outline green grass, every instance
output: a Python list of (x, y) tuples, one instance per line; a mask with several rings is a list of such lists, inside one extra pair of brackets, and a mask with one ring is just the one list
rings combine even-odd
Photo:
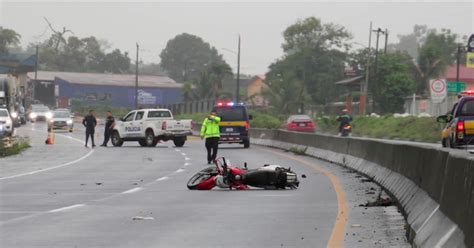
[[(440, 132), (443, 126), (436, 122), (436, 117), (402, 117), (396, 118), (392, 116), (385, 116), (380, 118), (370, 117), (355, 117), (353, 123), (353, 135), (357, 136), (375, 138), (394, 139), (423, 142), (438, 142), (440, 139)], [(256, 111), (248, 111), (254, 117), (251, 123), (251, 127), (255, 128), (280, 129), (288, 116), (281, 116), (273, 115)], [(321, 133), (337, 134), (339, 123), (335, 117), (329, 117), (320, 117), (315, 120), (317, 124), (317, 131)], [(200, 124), (208, 114), (206, 113), (198, 113), (200, 114), (182, 115), (176, 117), (180, 119), (191, 119)]]
[(30, 147), (29, 140), (29, 139), (21, 137), (16, 137), (11, 147), (4, 147), (4, 143), (2, 142), (0, 142), (0, 157), (5, 157), (18, 154), (22, 152), (24, 150)]
[[(440, 132), (442, 128), (442, 125), (438, 124), (435, 117), (424, 117), (420, 118), (416, 117), (402, 117), (396, 118), (391, 116), (377, 118), (373, 117), (356, 117), (353, 122), (353, 135), (367, 137), (375, 138), (394, 139), (425, 142), (438, 142), (440, 139)], [(333, 118), (326, 118), (318, 122), (318, 127), (319, 131), (334, 134), (338, 134), (338, 122)]]

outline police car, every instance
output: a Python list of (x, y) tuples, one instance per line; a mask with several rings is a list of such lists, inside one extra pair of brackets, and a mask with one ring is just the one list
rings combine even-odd
[(462, 93), (462, 96), (449, 114), (440, 116), (437, 118), (437, 122), (446, 123), (446, 125), (442, 132), (441, 136), (442, 140), (441, 142), (444, 147), (458, 148), (465, 147), (470, 145), (474, 145), (474, 91), (467, 91)]
[(125, 141), (135, 141), (144, 147), (155, 147), (159, 141), (164, 141), (173, 140), (176, 147), (181, 147), (184, 145), (188, 135), (192, 135), (193, 124), (191, 120), (174, 120), (173, 116), (170, 110), (166, 109), (141, 109), (137, 110), (133, 110), (126, 115), (115, 122), (114, 130), (112, 131), (111, 138), (112, 144), (115, 146), (122, 146)]
[(244, 104), (241, 103), (237, 104), (233, 102), (218, 102), (214, 107), (218, 115), (221, 119), (220, 125), (220, 131), (221, 137), (218, 143), (237, 144), (243, 144), (245, 149), (246, 148), (250, 147), (250, 139), (249, 134), (250, 124), (250, 120), (252, 120), (252, 115), (248, 115), (247, 109)]

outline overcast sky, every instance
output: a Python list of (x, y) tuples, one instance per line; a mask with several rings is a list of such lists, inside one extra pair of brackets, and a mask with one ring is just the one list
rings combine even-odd
[(68, 27), (79, 37), (92, 36), (108, 40), (112, 46), (129, 52), (133, 59), (135, 52), (135, 42), (139, 43), (142, 49), (141, 56), (144, 62), (159, 62), (159, 53), (165, 46), (167, 41), (180, 33), (187, 32), (201, 37), (219, 50), (229, 64), (235, 69), (236, 65), (236, 56), (222, 48), (237, 50), (237, 38), (239, 33), (242, 38), (241, 72), (251, 74), (264, 74), (269, 64), (282, 55), (282, 31), (297, 20), (312, 16), (318, 17), (324, 22), (334, 22), (345, 26), (354, 35), (354, 42), (368, 44), (369, 21), (373, 21), (374, 27), (389, 28), (389, 42), (397, 42), (397, 34), (409, 34), (415, 24), (426, 24), (430, 27), (451, 29), (455, 33), (466, 35), (474, 33), (474, 0), (461, 2), (393, 1), (389, 3), (377, 1), (368, 2), (354, 1), (307, 1), (298, 3), (286, 1), (234, 1), (206, 2), (192, 1), (184, 2), (148, 1), (137, 3), (128, 1), (62, 1), (58, 2), (36, 1), (22, 1), (0, 0), (0, 23), (3, 27), (13, 29), (22, 35), (22, 44), (26, 44), (48, 38), (50, 34), (43, 17), (47, 17), (56, 28)]

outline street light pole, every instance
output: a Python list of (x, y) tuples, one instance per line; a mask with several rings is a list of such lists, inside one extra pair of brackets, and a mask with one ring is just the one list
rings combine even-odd
[(375, 111), (375, 96), (378, 92), (377, 93), (378, 75), (377, 69), (378, 63), (378, 57), (379, 41), (380, 33), (385, 34), (383, 30), (380, 28), (378, 28), (375, 30), (372, 31), (377, 33), (376, 40), (375, 60), (374, 65), (374, 88), (374, 93), (372, 97), (372, 111)]
[(241, 39), (239, 34), (238, 41), (238, 46), (237, 63), (237, 79), (236, 96), (236, 103), (239, 103), (240, 101), (240, 59), (241, 43)]
[(366, 108), (367, 102), (368, 91), (369, 77), (370, 55), (371, 55), (371, 44), (372, 26), (372, 22), (370, 22), (369, 31), (369, 37), (368, 46), (367, 57), (365, 73), (365, 82), (362, 88), (363, 95), (362, 93), (361, 96), (359, 100), (359, 112), (361, 115), (365, 115), (367, 111), (367, 106)]
[(135, 83), (135, 109), (138, 109), (138, 69), (139, 51), (139, 45), (140, 44), (136, 43), (136, 62)]

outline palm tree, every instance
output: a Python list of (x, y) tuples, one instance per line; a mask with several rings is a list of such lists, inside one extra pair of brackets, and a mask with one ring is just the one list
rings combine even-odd
[(0, 53), (4, 53), (8, 52), (8, 47), (12, 45), (16, 45), (19, 44), (21, 36), (13, 30), (9, 29), (4, 29), (4, 28), (0, 26)]
[(215, 78), (215, 80), (213, 83), (214, 92), (216, 93), (216, 97), (217, 99), (219, 93), (222, 91), (223, 87), (223, 81), (226, 76), (231, 76), (232, 74), (232, 70), (230, 66), (226, 63), (224, 62), (225, 63), (218, 64), (214, 64), (210, 66), (209, 71)]
[(192, 84), (195, 88), (194, 89), (194, 95), (198, 98), (194, 100), (200, 100), (209, 99), (216, 95), (216, 92), (213, 86), (213, 85), (215, 81), (214, 75), (213, 75), (206, 71), (202, 71), (199, 76), (193, 80)]

